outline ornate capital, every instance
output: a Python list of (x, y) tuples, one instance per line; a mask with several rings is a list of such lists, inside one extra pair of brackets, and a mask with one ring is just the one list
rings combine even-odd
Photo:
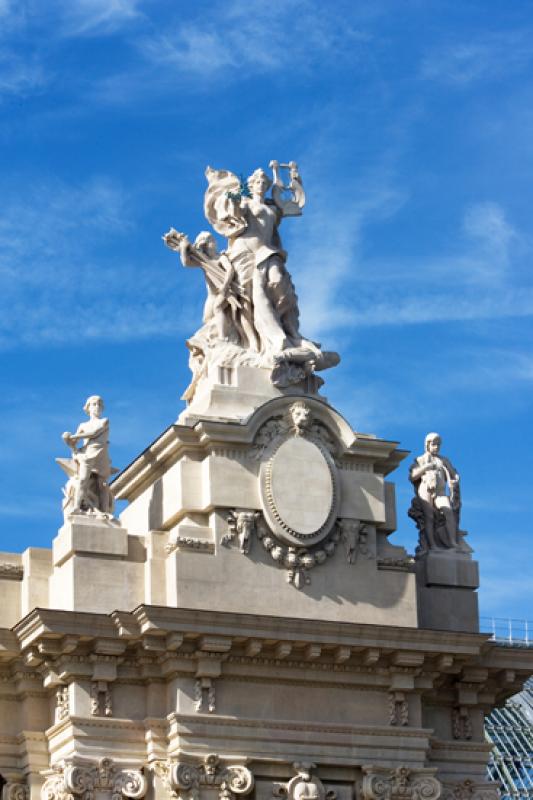
[(218, 787), (220, 800), (233, 800), (238, 796), (249, 794), (254, 786), (254, 778), (252, 772), (245, 766), (241, 764), (222, 764), (217, 754), (209, 754), (203, 760), (177, 761), (170, 761), (156, 766), (156, 770), (162, 777), (174, 797), (178, 797), (182, 800), (197, 800), (201, 786)]
[(136, 770), (122, 769), (114, 764), (111, 759), (103, 758), (97, 763), (63, 763), (56, 768), (55, 772), (47, 777), (41, 791), (42, 800), (94, 800), (95, 792), (106, 792), (111, 796), (111, 800), (140, 800), (147, 792), (147, 782), (142, 770)]
[(2, 793), (2, 800), (29, 800), (29, 789), (27, 785), (21, 781), (15, 781), (9, 782), (9, 781), (3, 786)]
[(404, 767), (389, 769), (376, 766), (367, 765), (362, 767), (364, 775), (362, 790), (364, 800), (439, 800), (442, 788), (440, 783), (434, 776), (436, 769), (411, 769)]

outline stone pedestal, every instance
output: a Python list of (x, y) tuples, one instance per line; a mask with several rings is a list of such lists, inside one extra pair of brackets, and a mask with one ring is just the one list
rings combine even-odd
[(135, 537), (129, 537), (127, 531), (117, 521), (82, 514), (71, 516), (60, 530), (52, 545), (53, 570), (49, 580), (50, 608), (108, 613), (113, 608), (128, 608), (143, 600), (143, 544)]
[(479, 574), (478, 563), (472, 559), (471, 555), (453, 550), (430, 550), (416, 557), (417, 593), (418, 599), (419, 623), (421, 627), (444, 630), (471, 631), (479, 631), (478, 600), (476, 591), (479, 586)]
[(310, 396), (322, 399), (318, 392), (320, 380), (311, 374), (305, 381), (283, 389), (274, 386), (271, 379), (272, 368), (264, 368), (244, 366), (231, 367), (215, 366), (211, 365), (206, 376), (200, 383), (195, 392), (193, 402), (184, 409), (179, 416), (178, 423), (185, 425), (192, 425), (200, 419), (214, 419), (225, 420), (230, 419), (245, 420), (260, 406), (272, 399), (285, 396)]

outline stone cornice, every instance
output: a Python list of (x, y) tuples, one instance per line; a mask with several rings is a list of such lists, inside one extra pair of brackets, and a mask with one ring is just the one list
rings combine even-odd
[(437, 654), (447, 652), (468, 657), (479, 653), (481, 648), (490, 639), (488, 634), (435, 631), (403, 627), (354, 623), (321, 621), (202, 610), (174, 609), (166, 607), (140, 605), (131, 615), (139, 625), (141, 633), (151, 633), (180, 630), (186, 634), (216, 633), (221, 636), (234, 636), (271, 639), (274, 633), (277, 640), (320, 643), (324, 646), (341, 645), (364, 647), (382, 647), (386, 640), (388, 650), (422, 650)]
[[(246, 422), (201, 420), (193, 427), (174, 424), (169, 427), (114, 479), (110, 485), (116, 499), (127, 499), (131, 501), (150, 485), (182, 455), (187, 452), (205, 455), (220, 446), (242, 448), (244, 456), (252, 445), (257, 431), (266, 420), (283, 412), (294, 397), (276, 398), (261, 406)], [(346, 420), (325, 402), (306, 397), (306, 403), (312, 408), (315, 418), (332, 430), (342, 447), (342, 452), (338, 455), (344, 459), (356, 459), (373, 464), (376, 472), (386, 475), (393, 471), (409, 452), (398, 449), (398, 442), (380, 439), (367, 434), (354, 433)]]
[(198, 727), (199, 722), (204, 722), (210, 726), (217, 727), (224, 727), (256, 729), (262, 730), (305, 731), (318, 734), (336, 734), (366, 737), (391, 737), (411, 739), (429, 739), (433, 731), (432, 729), (410, 727), (406, 728), (394, 728), (390, 726), (372, 725), (325, 724), (318, 722), (273, 720), (264, 718), (242, 718), (226, 717), (222, 715), (213, 716), (196, 714), (196, 715), (181, 714), (174, 712), (167, 717), (170, 724)]
[[(142, 681), (166, 680), (172, 674), (191, 674), (202, 664), (212, 663), (220, 674), (222, 663), (226, 676), (238, 679), (243, 669), (250, 670), (258, 680), (265, 679), (265, 671), (273, 667), (286, 673), (287, 680), (328, 681), (335, 674), (340, 681), (368, 683), (393, 684), (399, 674), (412, 681), (412, 691), (424, 693), (437, 681), (455, 698), (454, 691), (473, 691), (481, 705), (502, 701), (520, 688), (523, 681), (533, 670), (533, 649), (517, 652), (491, 642), (486, 634), (447, 632), (355, 623), (340, 623), (233, 613), (148, 606), (143, 605), (130, 612), (114, 612), (110, 615), (40, 609), (35, 609), (15, 627), (8, 638), (12, 658), (21, 657), (24, 668), (33, 674), (51, 675), (48, 685), (69, 675), (80, 676), (93, 669), (89, 657), (115, 660), (127, 681), (129, 663), (138, 665), (136, 676)], [(19, 685), (16, 692), (28, 690)]]
[[(501, 658), (506, 659), (509, 650), (491, 643), (487, 634), (436, 631), (370, 624), (320, 621), (212, 611), (183, 609), (141, 605), (132, 612), (114, 612), (110, 615), (81, 612), (60, 611), (51, 609), (35, 609), (15, 626), (12, 632), (8, 631), (11, 650), (18, 643), (22, 649), (40, 640), (50, 640), (56, 645), (46, 652), (61, 652), (61, 641), (57, 636), (98, 640), (117, 639), (134, 641), (144, 636), (154, 637), (154, 642), (161, 641), (163, 646), (153, 648), (159, 650), (165, 649), (162, 637), (177, 631), (190, 639), (214, 634), (230, 641), (235, 637), (242, 639), (247, 637), (270, 639), (296, 641), (302, 645), (308, 642), (319, 643), (326, 647), (343, 645), (357, 647), (383, 647), (386, 641), (386, 650), (424, 651), (430, 655), (447, 653), (468, 658), (478, 654), (489, 644), (491, 663), (501, 668)], [(523, 651), (524, 665), (530, 663), (533, 657), (530, 651)], [(206, 645), (203, 649), (213, 649)]]

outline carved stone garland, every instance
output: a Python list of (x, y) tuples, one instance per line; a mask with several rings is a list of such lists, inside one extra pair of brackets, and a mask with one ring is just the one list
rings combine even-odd
[(184, 800), (198, 800), (200, 793), (200, 787), (205, 786), (218, 787), (220, 800), (235, 800), (236, 797), (249, 794), (252, 790), (254, 785), (254, 778), (252, 772), (243, 765), (224, 765), (216, 754), (209, 754), (204, 758), (203, 763), (197, 763), (181, 761), (158, 762), (155, 766), (156, 771), (162, 778), (174, 797)]
[(95, 792), (106, 792), (110, 794), (112, 800), (122, 800), (126, 797), (130, 800), (140, 800), (147, 792), (147, 782), (142, 770), (124, 770), (115, 765), (110, 758), (103, 758), (96, 764), (62, 764), (56, 767), (53, 773), (46, 778), (41, 791), (42, 800), (74, 800), (78, 798), (82, 800), (94, 800)]
[(327, 539), (313, 549), (291, 547), (278, 542), (270, 532), (262, 519), (257, 527), (257, 535), (264, 548), (278, 565), (288, 570), (287, 581), (300, 590), (311, 582), (309, 571), (324, 562), (333, 555), (340, 538), (340, 531), (337, 523)]

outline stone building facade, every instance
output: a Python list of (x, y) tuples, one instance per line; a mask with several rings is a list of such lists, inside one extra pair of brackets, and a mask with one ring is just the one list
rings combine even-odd
[[(184, 235), (172, 230), (164, 239), (186, 264), (205, 269), (209, 292), (202, 328), (188, 341), (194, 378), (186, 394), (189, 405), (179, 418), (114, 479), (107, 451), (108, 425), (100, 398), (92, 395), (85, 405), (90, 420), (62, 437), (73, 457), (59, 462), (69, 477), (64, 500), (65, 520), (50, 548), (0, 554), (0, 770), (3, 800), (235, 800), (241, 796), (255, 800), (495, 800), (498, 791), (485, 777), (490, 747), (483, 738), (483, 716), (518, 690), (533, 669), (533, 651), (506, 649), (478, 632), (476, 563), (458, 525), (458, 483), (450, 461), (439, 456), (440, 438), (434, 433), (410, 472), (417, 492), (412, 512), (422, 535), (416, 558), (388, 540), (397, 526), (393, 471), (407, 454), (394, 442), (356, 431), (319, 395), (316, 371), (336, 365), (339, 358), (298, 334), (298, 304), (276, 228), (281, 216), (299, 215), (305, 197), (296, 165), (274, 163), (273, 198), (265, 200), (266, 175), (256, 169), (246, 194), (233, 174), (209, 169), (205, 211), (218, 233), (230, 236), (228, 250), (220, 254), (206, 233), (192, 246)], [(286, 202), (278, 172), (289, 167), (293, 200)], [(112, 516), (112, 497), (128, 502), (118, 519)]]
[[(80, 513), (68, 516), (49, 550), (36, 548), (1, 556), (0, 705), (0, 770), (5, 800), (178, 798), (209, 800), (236, 796), (373, 800), (496, 797), (496, 789), (484, 780), (489, 748), (483, 737), (483, 715), (518, 689), (532, 669), (532, 653), (499, 646), (477, 631), (475, 564), (470, 553), (435, 552), (414, 558), (388, 540), (395, 527), (394, 485), (387, 478), (405, 455), (396, 443), (353, 432), (342, 417), (318, 398), (278, 394), (260, 405), (246, 420), (203, 419), (171, 426), (113, 481), (113, 493), (130, 502), (118, 520)], [(305, 410), (305, 425), (294, 421), (294, 405)]]

